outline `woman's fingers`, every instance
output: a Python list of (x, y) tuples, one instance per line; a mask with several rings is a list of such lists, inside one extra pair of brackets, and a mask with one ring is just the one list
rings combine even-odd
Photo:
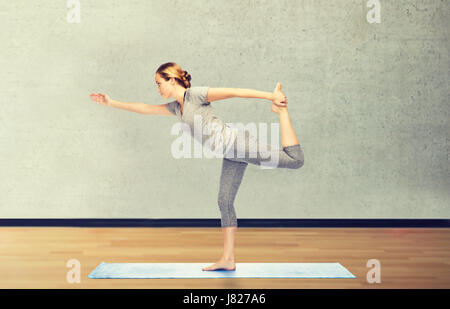
[(95, 102), (99, 103), (103, 103), (105, 100), (105, 96), (100, 93), (93, 93), (91, 94), (90, 95), (91, 99)]
[(284, 99), (276, 100), (273, 102), (277, 105), (282, 106), (286, 106), (287, 104), (287, 100), (285, 97)]
[(279, 102), (275, 102), (276, 105), (282, 107), (284, 107), (288, 105), (285, 103)]

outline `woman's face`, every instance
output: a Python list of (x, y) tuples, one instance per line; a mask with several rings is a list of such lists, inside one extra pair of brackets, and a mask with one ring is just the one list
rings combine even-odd
[(169, 81), (167, 81), (158, 74), (156, 74), (155, 77), (155, 81), (157, 85), (158, 91), (163, 98), (166, 99), (170, 97), (171, 97), (172, 91), (174, 86), (171, 84), (171, 80), (173, 79), (169, 79)]

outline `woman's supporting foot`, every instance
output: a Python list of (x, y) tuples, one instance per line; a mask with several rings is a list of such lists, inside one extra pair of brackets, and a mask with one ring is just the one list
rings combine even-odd
[(234, 262), (235, 261), (222, 259), (217, 262), (216, 263), (204, 268), (202, 268), (203, 271), (222, 270), (228, 270), (232, 271), (236, 270), (236, 267)]

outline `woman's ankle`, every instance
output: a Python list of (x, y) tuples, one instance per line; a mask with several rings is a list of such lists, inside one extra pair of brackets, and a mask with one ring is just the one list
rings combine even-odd
[(229, 257), (222, 256), (220, 260), (228, 262), (234, 262), (234, 256), (227, 256)]
[(288, 108), (286, 107), (280, 107), (279, 110), (278, 114), (281, 115), (285, 114), (289, 114), (288, 112)]

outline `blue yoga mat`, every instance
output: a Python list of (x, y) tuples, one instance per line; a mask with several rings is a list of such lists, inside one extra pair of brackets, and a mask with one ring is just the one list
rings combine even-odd
[(109, 263), (101, 262), (91, 273), (88, 277), (92, 279), (175, 279), (188, 278), (192, 279), (213, 278), (357, 278), (339, 263), (236, 263), (236, 271), (219, 270), (211, 271), (202, 271), (202, 268), (211, 265), (211, 263)]

